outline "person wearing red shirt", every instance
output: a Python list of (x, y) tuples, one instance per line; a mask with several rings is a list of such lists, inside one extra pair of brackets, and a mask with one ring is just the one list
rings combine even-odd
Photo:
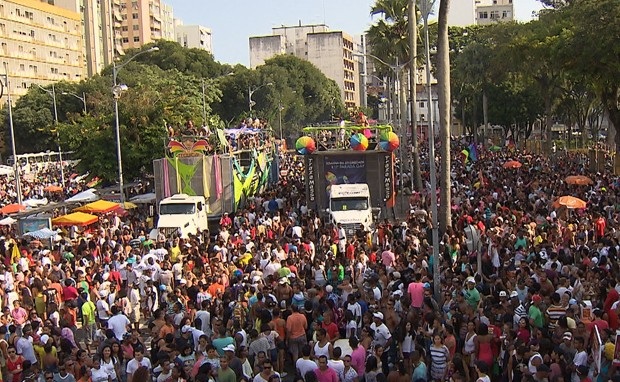
[[(615, 332), (620, 328), (620, 321), (618, 313), (618, 309), (610, 309), (608, 313), (608, 320), (609, 328)], [(620, 308), (620, 303), (619, 306)]]
[(119, 287), (121, 286), (121, 277), (120, 273), (116, 268), (114, 265), (112, 265), (109, 275), (108, 281), (115, 284)]
[(330, 342), (334, 342), (339, 339), (339, 331), (338, 327), (332, 320), (332, 314), (328, 312), (326, 312), (323, 316), (323, 321), (321, 325), (321, 326), (327, 333), (328, 338)]
[(70, 280), (65, 280), (65, 286), (62, 290), (62, 301), (66, 303), (67, 302), (76, 300), (78, 298), (79, 294), (77, 290)]
[(606, 222), (605, 218), (603, 216), (599, 216), (597, 220), (595, 222), (595, 235), (598, 241), (599, 240), (605, 235)]
[(607, 294), (604, 303), (603, 311), (607, 313), (610, 311), (614, 303), (620, 299), (620, 295), (613, 286), (609, 285), (609, 283), (606, 283)]
[(350, 241), (346, 248), (346, 258), (349, 260), (354, 260), (355, 256), (355, 249), (354, 240), (350, 240)]

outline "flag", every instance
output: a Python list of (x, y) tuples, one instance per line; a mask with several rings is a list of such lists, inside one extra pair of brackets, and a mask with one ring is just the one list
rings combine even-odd
[(472, 161), (476, 162), (478, 158), (477, 153), (477, 149), (475, 144), (473, 143), (471, 143), (468, 148), (469, 153), (469, 157)]

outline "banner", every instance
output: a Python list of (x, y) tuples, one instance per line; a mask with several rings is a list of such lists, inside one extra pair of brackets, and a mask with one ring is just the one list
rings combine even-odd
[(328, 189), (331, 185), (346, 184), (366, 184), (366, 165), (365, 156), (361, 155), (333, 155), (333, 156), (324, 156), (324, 174)]
[(314, 166), (314, 159), (309, 156), (305, 156), (306, 169), (307, 189), (306, 191), (309, 203), (313, 204), (315, 202), (316, 196), (315, 194), (316, 182), (314, 174), (315, 171)]
[(393, 184), (392, 165), (392, 155), (385, 155), (384, 158), (384, 181), (385, 199), (390, 200), (394, 192)]
[(591, 349), (591, 355), (594, 361), (596, 368), (597, 374), (601, 372), (601, 367), (602, 355), (603, 345), (598, 327), (594, 325), (595, 332), (594, 339)]

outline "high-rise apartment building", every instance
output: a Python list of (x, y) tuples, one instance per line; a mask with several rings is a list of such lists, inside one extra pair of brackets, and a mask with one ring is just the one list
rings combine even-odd
[(138, 48), (144, 45), (160, 39), (165, 39), (174, 40), (175, 36), (174, 31), (174, 20), (172, 7), (167, 5), (159, 0), (120, 0), (121, 25), (122, 45), (123, 49)]
[(212, 53), (212, 38), (211, 29), (205, 27), (200, 25), (184, 25), (176, 24), (175, 29), (176, 41), (184, 47), (187, 48), (195, 48), (205, 50)]
[(62, 80), (71, 81), (79, 81), (85, 78), (86, 74), (85, 66), (82, 18), (80, 14), (39, 0), (1, 0), (0, 5), (0, 62), (3, 66), (0, 70), (3, 75), (6, 68), (11, 84), (11, 93), (12, 97), (18, 97), (26, 93), (29, 87), (33, 84), (45, 85)]
[(122, 19), (120, 11), (121, 0), (109, 0), (105, 1), (97, 0), (54, 0), (54, 5), (73, 11), (80, 14), (82, 19), (81, 22), (83, 29), (85, 56), (85, 62), (87, 73), (89, 77), (98, 73), (106, 66), (112, 63), (113, 57), (117, 57), (123, 55), (124, 51), (121, 44), (122, 37), (121, 32), (121, 26)]
[(354, 57), (355, 44), (352, 37), (341, 31), (330, 31), (325, 24), (311, 25), (302, 25), (297, 26), (284, 26), (272, 29), (272, 35), (264, 36), (250, 37), (249, 41), (250, 51), (250, 68), (255, 68), (276, 55), (289, 54), (309, 61), (319, 68), (326, 76), (337, 83), (341, 91), (342, 100), (347, 108), (353, 108), (360, 105), (360, 89), (359, 66)]

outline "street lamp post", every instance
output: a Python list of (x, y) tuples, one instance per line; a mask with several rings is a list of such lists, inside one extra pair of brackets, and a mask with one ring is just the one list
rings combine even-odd
[(420, 10), (424, 21), (425, 49), (426, 83), (428, 99), (428, 128), (429, 150), (429, 163), (431, 202), (432, 228), (433, 270), (433, 278), (434, 294), (437, 301), (441, 301), (440, 286), (440, 270), (439, 247), (438, 215), (437, 200), (437, 174), (435, 158), (435, 135), (433, 117), (433, 107), (431, 81), (430, 60), (430, 49), (428, 19), (434, 6), (435, 0), (422, 0), (420, 3)]
[(281, 141), (283, 139), (283, 135), (282, 118), (282, 114), (283, 108), (281, 100), (279, 100), (278, 105), (279, 123), (280, 137)]
[(60, 166), (61, 174), (61, 185), (64, 189), (65, 185), (65, 181), (63, 164), (62, 155), (62, 151), (59, 138), (58, 127), (58, 117), (56, 97), (55, 87), (53, 83), (51, 90), (45, 88), (38, 84), (36, 84), (38, 87), (52, 97), (53, 102), (54, 120), (55, 125), (56, 129), (56, 134), (58, 141), (58, 149)]
[(125, 203), (122, 159), (120, 133), (120, 125), (119, 118), (118, 101), (123, 92), (128, 89), (126, 85), (117, 83), (118, 71), (129, 63), (138, 56), (150, 52), (158, 51), (159, 47), (153, 47), (149, 49), (139, 52), (132, 56), (123, 63), (117, 66), (115, 61), (113, 64), (113, 82), (112, 93), (114, 102), (115, 124), (115, 128), (117, 156), (119, 180), (120, 199), (121, 203)]
[(257, 91), (266, 86), (273, 86), (273, 82), (270, 82), (259, 86), (258, 87), (253, 89), (252, 90), (250, 86), (248, 86), (248, 101), (250, 117), (252, 117), (252, 109), (255, 104), (255, 103), (252, 99), (252, 95)]
[(85, 92), (83, 92), (81, 97), (78, 95), (74, 93), (70, 92), (63, 92), (60, 94), (64, 95), (68, 95), (73, 96), (73, 97), (78, 99), (82, 102), (83, 106), (83, 110), (84, 114), (87, 114), (87, 110), (86, 97)]
[(202, 112), (203, 126), (207, 126), (206, 115), (206, 108), (205, 89), (205, 81), (203, 77), (201, 81), (202, 89)]
[(12, 105), (10, 89), (10, 85), (8, 73), (8, 65), (5, 61), (4, 66), (5, 71), (3, 87), (6, 91), (7, 95), (7, 102), (9, 122), (10, 135), (11, 139), (11, 144), (13, 159), (13, 164), (16, 187), (17, 201), (18, 205), (22, 203), (22, 195), (20, 178), (20, 174), (15, 142), (14, 127), (12, 112)]

